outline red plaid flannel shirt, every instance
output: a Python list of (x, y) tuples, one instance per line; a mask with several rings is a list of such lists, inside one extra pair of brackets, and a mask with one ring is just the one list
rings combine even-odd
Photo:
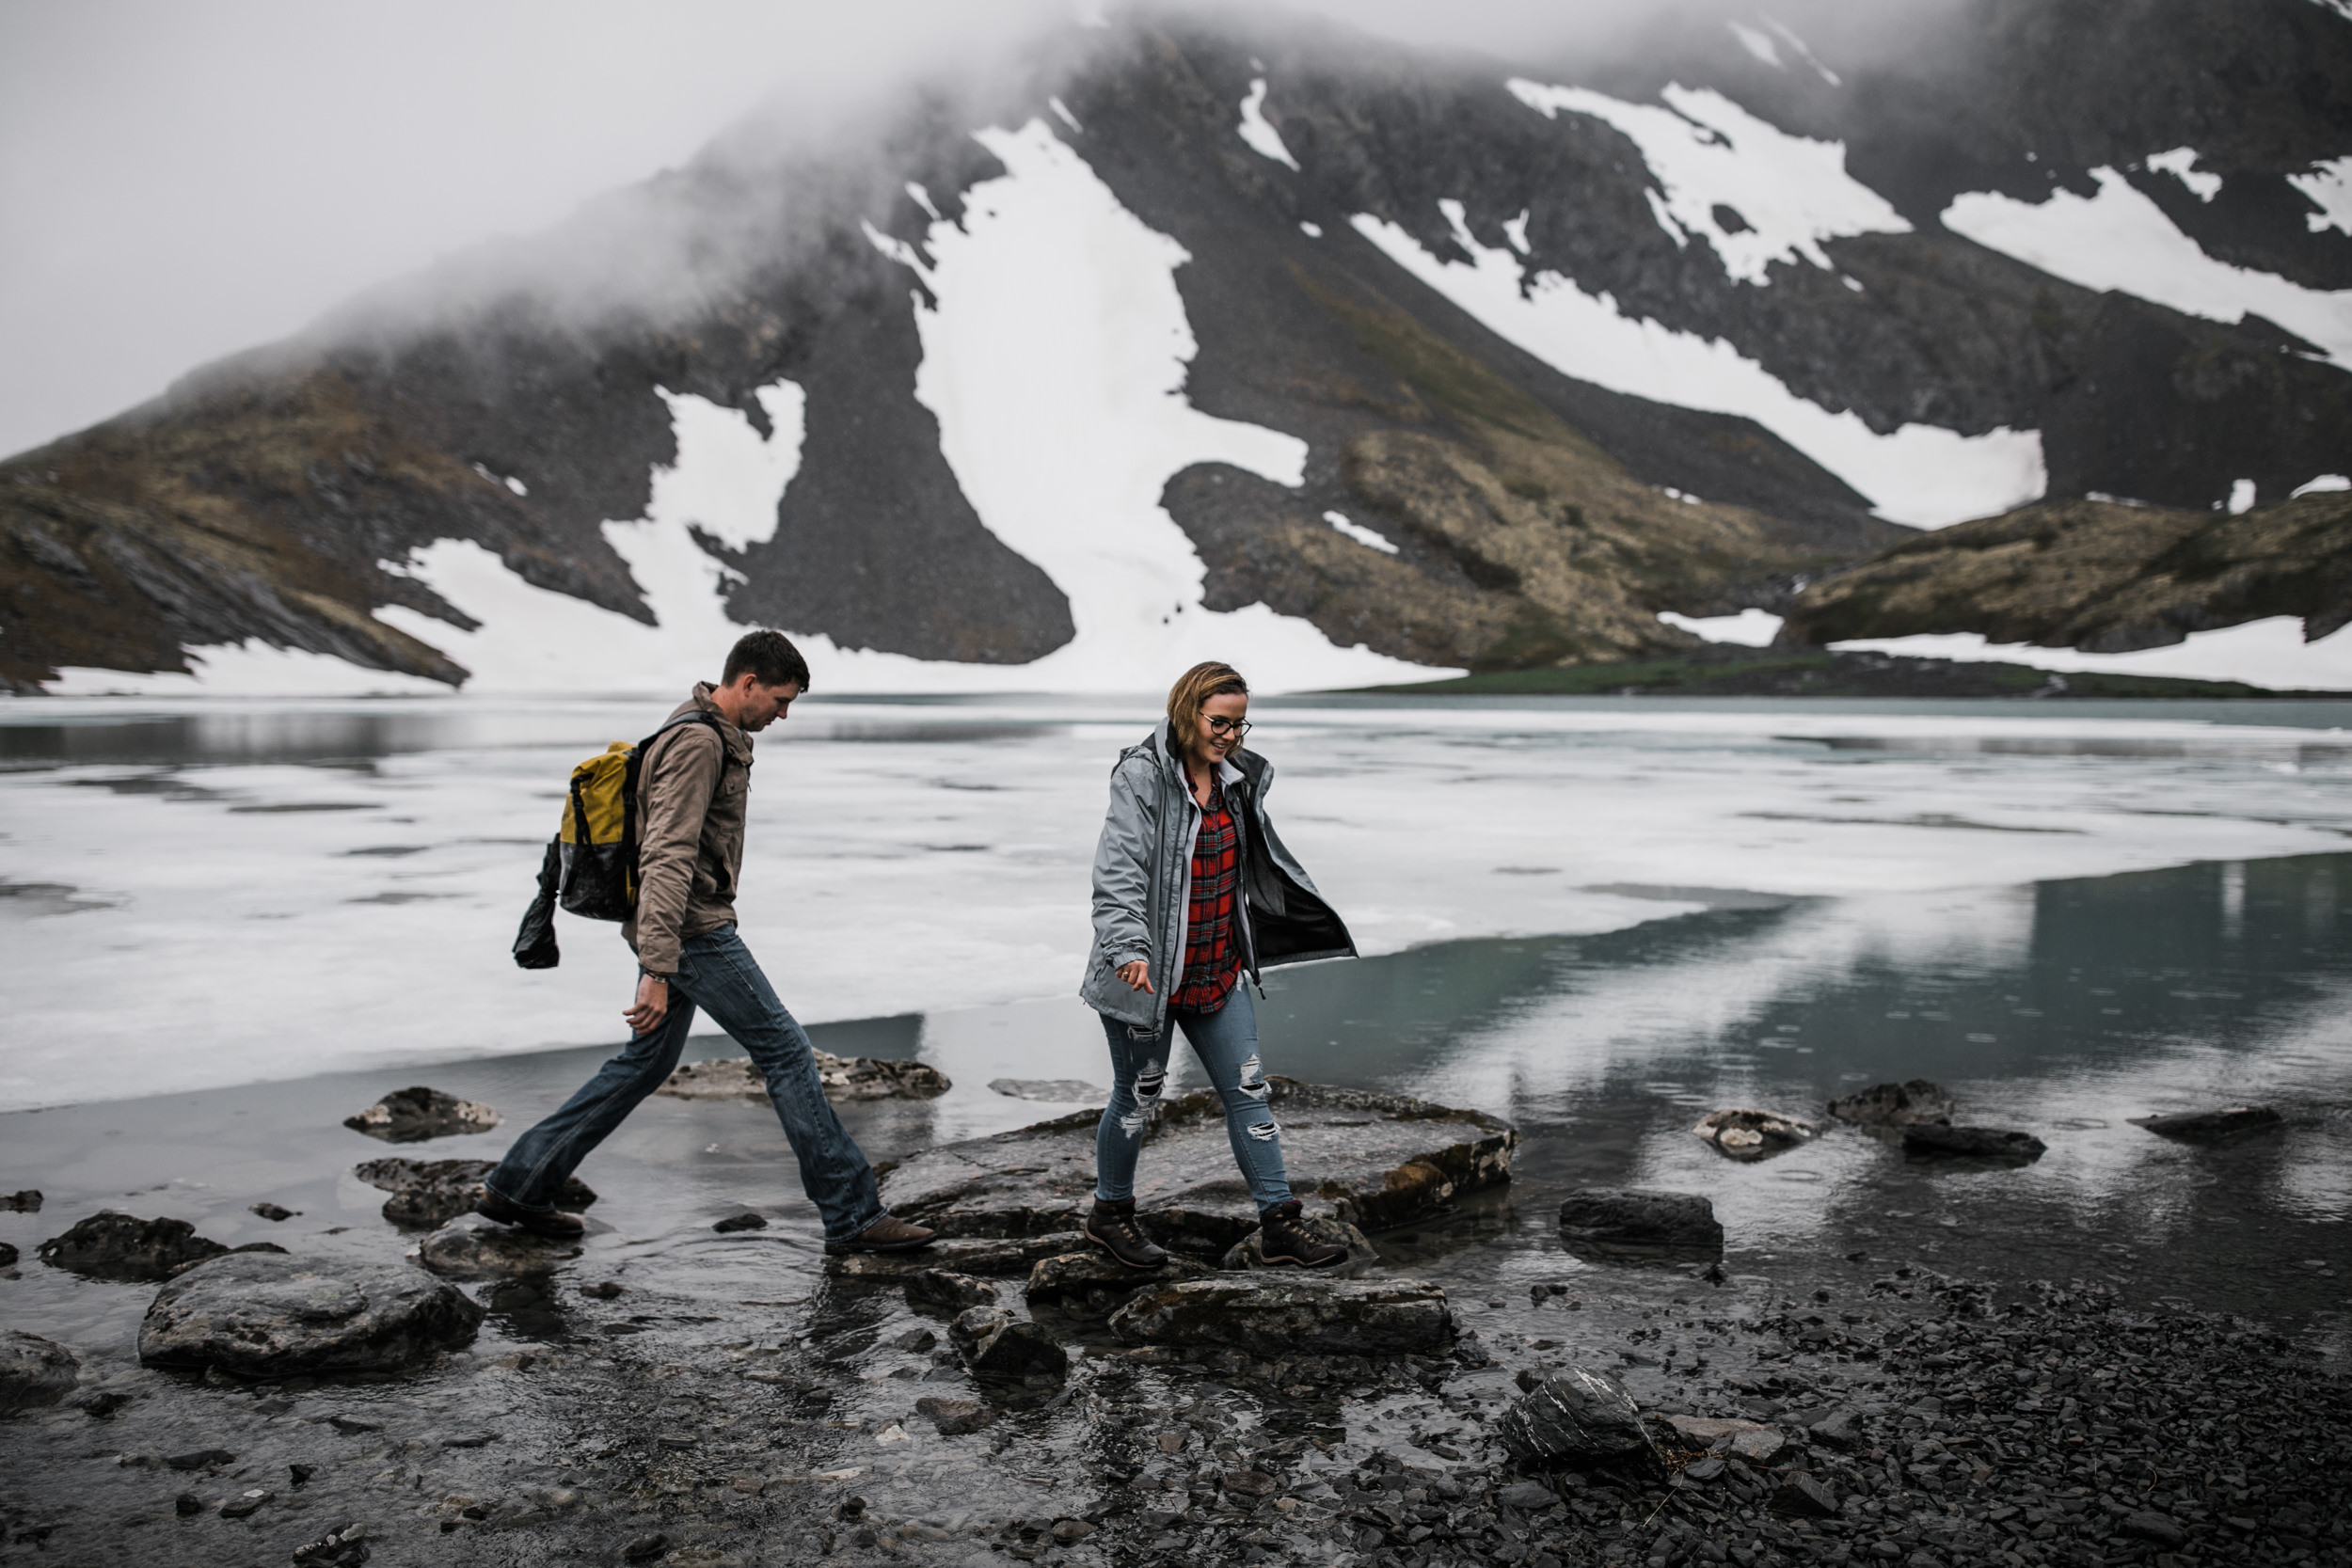
[(1170, 1006), (1201, 1012), (1220, 1010), (1239, 977), (1242, 956), (1238, 923), (1240, 834), (1220, 784), (1215, 787), (1201, 820), (1193, 848), (1185, 949), (1181, 979), (1169, 1001)]

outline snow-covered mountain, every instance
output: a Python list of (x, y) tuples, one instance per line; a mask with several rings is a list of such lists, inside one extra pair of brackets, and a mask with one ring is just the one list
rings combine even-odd
[[(1016, 86), (941, 91), (818, 151), (772, 152), (749, 124), (679, 171), (599, 203), (553, 234), (485, 250), (357, 303), (298, 339), (196, 372), (158, 401), (0, 467), (0, 676), (21, 690), (673, 689), (748, 622), (782, 626), (808, 642), (821, 689), (1145, 689), (1199, 657), (1230, 657), (1273, 690), (1656, 655), (1786, 615), (1852, 640), (1908, 636), (1839, 577), (1886, 548), (1909, 549), (1906, 582), (1948, 556), (1905, 546), (1913, 531), (2088, 496), (2105, 552), (2176, 547), (2182, 512), (2328, 511), (2352, 464), (2352, 10), (2331, 0), (1963, 0), (1895, 41), (1752, 19), (1665, 22), (1638, 43), (1567, 63), (1428, 55), (1329, 30), (1136, 17), (1072, 34)], [(1966, 585), (1936, 594), (1932, 631), (2145, 647), (2280, 610), (2205, 600), (2123, 631), (2020, 622), (2016, 592), (1979, 626)], [(2352, 613), (2295, 601), (2316, 630)], [(2138, 538), (2125, 499), (2167, 519)]]

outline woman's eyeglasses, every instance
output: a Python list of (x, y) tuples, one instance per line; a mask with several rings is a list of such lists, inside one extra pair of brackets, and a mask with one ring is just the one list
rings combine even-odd
[(1237, 741), (1247, 735), (1254, 726), (1248, 721), (1211, 716), (1207, 721), (1211, 736), (1216, 738), (1222, 738), (1230, 735)]

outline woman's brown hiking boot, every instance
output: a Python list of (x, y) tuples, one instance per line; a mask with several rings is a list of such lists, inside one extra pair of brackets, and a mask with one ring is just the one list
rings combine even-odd
[(1319, 1240), (1307, 1230), (1302, 1221), (1300, 1201), (1292, 1199), (1262, 1212), (1262, 1255), (1266, 1264), (1319, 1268), (1339, 1264), (1348, 1257), (1348, 1247)]
[(1169, 1254), (1149, 1240), (1136, 1220), (1134, 1199), (1115, 1203), (1097, 1197), (1082, 1225), (1082, 1233), (1106, 1249), (1120, 1264), (1136, 1269), (1155, 1268), (1166, 1261)]

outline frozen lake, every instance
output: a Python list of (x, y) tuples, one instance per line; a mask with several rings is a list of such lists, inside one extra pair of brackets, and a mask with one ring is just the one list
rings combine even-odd
[[(2352, 704), (1942, 704), (1298, 698), (1261, 700), (1254, 742), (1279, 770), (1270, 807), (1369, 955), (1469, 940), (1594, 937), (1706, 910), (1804, 901), (1803, 956), (1890, 966), (1965, 947), (2007, 952), (2031, 941), (2030, 883), (2215, 863), (2217, 886), (2245, 888), (2246, 863), (2341, 850), (2352, 827)], [(423, 700), (324, 703), (27, 700), (0, 705), (0, 988), (14, 1026), (0, 1052), (0, 1110), (608, 1043), (633, 969), (612, 928), (563, 917), (564, 967), (525, 974), (507, 956), (571, 764), (613, 738), (641, 736), (666, 710), (644, 702)], [(745, 936), (804, 1022), (928, 1015), (1037, 1001), (1051, 1019), (1017, 1076), (1087, 1076), (1090, 1036), (1073, 991), (1088, 944), (1087, 874), (1111, 760), (1152, 718), (1151, 699), (1003, 698), (807, 701), (760, 741), (741, 912)], [(1627, 974), (1551, 1049), (1595, 1064), (1644, 1032), (1687, 1039), (1744, 1015), (1790, 956), (1769, 932), (1658, 987)], [(1445, 1099), (1498, 1097), (1514, 1069), (1502, 1049), (1450, 1056)]]

